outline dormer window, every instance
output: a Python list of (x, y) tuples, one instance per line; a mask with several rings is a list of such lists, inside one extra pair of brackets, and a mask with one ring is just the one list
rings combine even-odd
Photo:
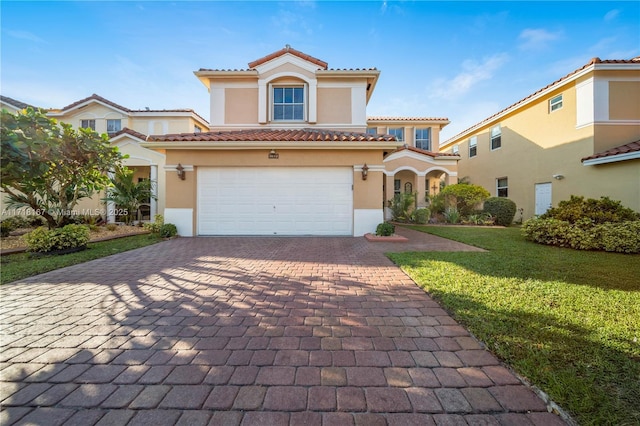
[(272, 86), (272, 100), (273, 98), (272, 109), (272, 117), (274, 121), (305, 121), (305, 91), (304, 86), (300, 85), (301, 86)]

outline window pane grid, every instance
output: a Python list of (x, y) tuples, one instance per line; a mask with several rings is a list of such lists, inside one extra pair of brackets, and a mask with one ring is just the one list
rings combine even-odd
[(304, 120), (304, 87), (273, 87), (273, 119), (283, 121), (300, 121)]
[(508, 178), (499, 178), (496, 180), (497, 192), (497, 196), (500, 197), (508, 197)]
[(477, 154), (477, 138), (478, 137), (474, 136), (469, 139), (469, 157), (475, 157)]
[(416, 134), (415, 141), (416, 147), (424, 150), (431, 151), (430, 133), (430, 129), (416, 129)]
[(501, 147), (501, 129), (500, 125), (493, 127), (491, 131), (491, 149), (493, 150), (497, 149)]

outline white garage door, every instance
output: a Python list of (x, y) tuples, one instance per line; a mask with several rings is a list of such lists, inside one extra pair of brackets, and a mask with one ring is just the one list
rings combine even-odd
[(352, 168), (258, 168), (241, 167), (237, 168), (198, 168), (198, 235), (352, 235), (353, 211), (353, 197), (352, 193), (353, 173)]

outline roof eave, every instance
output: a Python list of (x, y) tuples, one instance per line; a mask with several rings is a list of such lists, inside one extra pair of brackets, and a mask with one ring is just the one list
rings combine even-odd
[(220, 142), (204, 141), (148, 141), (140, 144), (140, 145), (147, 148), (166, 149), (174, 149), (197, 150), (205, 149), (210, 150), (241, 150), (264, 149), (294, 149), (299, 150), (351, 149), (358, 150), (387, 149), (397, 149), (403, 142), (391, 141), (375, 141), (377, 142), (349, 141), (224, 141)]
[(640, 159), (640, 151), (631, 152), (590, 159), (582, 161), (583, 166), (587, 166), (612, 163), (635, 159)]

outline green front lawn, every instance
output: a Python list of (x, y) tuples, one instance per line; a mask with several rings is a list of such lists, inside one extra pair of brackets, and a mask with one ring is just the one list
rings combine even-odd
[(539, 387), (583, 425), (615, 424), (620, 425), (640, 424), (640, 256), (598, 252), (586, 252), (540, 245), (525, 241), (518, 228), (476, 228), (417, 226), (412, 228), (487, 249), (489, 252), (434, 252), (389, 254), (390, 258), (399, 265), (421, 286), (447, 309), (493, 352), (533, 384)]
[(162, 241), (158, 234), (143, 234), (110, 240), (101, 242), (89, 243), (87, 249), (79, 252), (62, 255), (51, 255), (39, 257), (33, 257), (26, 253), (22, 253), (2, 256), (0, 259), (1, 264), (0, 273), (0, 283), (3, 284), (53, 270), (122, 252), (146, 246)]

